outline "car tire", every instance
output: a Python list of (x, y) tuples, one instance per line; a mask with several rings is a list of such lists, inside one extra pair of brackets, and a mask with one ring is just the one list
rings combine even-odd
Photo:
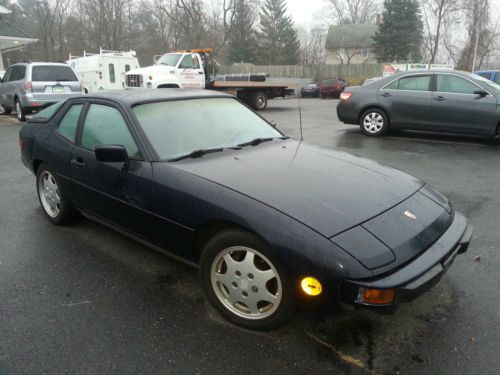
[(263, 92), (254, 92), (256, 93), (252, 93), (250, 99), (250, 103), (252, 108), (258, 111), (262, 111), (263, 110), (267, 107), (267, 95)]
[(71, 204), (62, 194), (59, 188), (58, 181), (53, 173), (43, 164), (38, 167), (36, 181), (37, 191), (40, 204), (45, 215), (53, 224), (60, 225), (64, 225), (73, 221), (76, 216), (76, 212)]
[(360, 118), (360, 127), (362, 132), (366, 135), (376, 137), (384, 135), (389, 129), (389, 119), (385, 112), (379, 109), (370, 109), (364, 112)]
[(26, 111), (22, 108), (20, 102), (16, 98), (15, 102), (15, 106), (17, 119), (21, 122), (25, 122), (26, 118), (25, 119), (26, 113)]
[(4, 105), (0, 105), (0, 115), (10, 115), (10, 114), (12, 111), (12, 109), (7, 107)]
[(220, 314), (233, 323), (242, 327), (255, 330), (269, 330), (279, 327), (289, 320), (295, 311), (296, 295), (284, 266), (263, 241), (251, 233), (237, 229), (227, 229), (217, 234), (209, 240), (203, 249), (200, 261), (200, 276), (202, 287), (207, 298), (212, 305)]

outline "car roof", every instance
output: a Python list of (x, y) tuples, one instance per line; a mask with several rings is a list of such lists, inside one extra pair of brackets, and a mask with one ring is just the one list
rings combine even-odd
[(188, 99), (227, 97), (232, 97), (234, 96), (222, 92), (200, 89), (189, 89), (168, 88), (164, 89), (145, 89), (119, 90), (101, 91), (101, 92), (84, 95), (85, 98), (109, 99), (126, 104), (131, 106), (136, 104), (159, 101), (179, 100)]
[(65, 63), (53, 62), (20, 62), (10, 65), (13, 66), (17, 65), (21, 65), (28, 66), (26, 65), (39, 66), (43, 66), (41, 65), (48, 66), (69, 66), (69, 65)]

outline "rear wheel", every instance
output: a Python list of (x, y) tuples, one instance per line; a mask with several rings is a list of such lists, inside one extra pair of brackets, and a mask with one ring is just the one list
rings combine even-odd
[(0, 105), (0, 115), (9, 115), (11, 113), (12, 109), (7, 107), (4, 105)]
[(360, 127), (362, 131), (365, 135), (374, 136), (381, 136), (387, 132), (389, 128), (389, 121), (387, 115), (382, 110), (376, 109), (370, 109), (365, 111), (361, 117), (360, 123)]
[(76, 213), (70, 202), (63, 196), (61, 191), (60, 191), (58, 182), (52, 172), (48, 170), (44, 164), (41, 164), (38, 169), (37, 174), (37, 191), (40, 203), (45, 214), (51, 222), (57, 225), (63, 225), (72, 221), (76, 215)]
[(26, 115), (26, 111), (22, 108), (20, 102), (16, 98), (15, 105), (17, 119), (21, 122), (23, 122), (27, 119), (25, 117)]
[(200, 262), (200, 276), (203, 289), (210, 303), (226, 318), (236, 324), (246, 328), (260, 330), (267, 330), (275, 328), (285, 323), (293, 315), (295, 304), (295, 295), (287, 274), (281, 263), (271, 252), (265, 243), (253, 234), (237, 229), (230, 229), (221, 232), (213, 237), (206, 245), (203, 250)]
[(263, 92), (255, 92), (257, 93), (252, 93), (250, 99), (250, 103), (251, 107), (258, 111), (260, 111), (264, 110), (267, 106), (267, 97), (265, 93)]

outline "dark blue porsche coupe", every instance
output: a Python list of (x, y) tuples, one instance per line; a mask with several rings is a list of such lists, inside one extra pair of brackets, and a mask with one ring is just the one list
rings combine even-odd
[(167, 89), (112, 92), (73, 98), (44, 110), (29, 120), (19, 134), (23, 162), (36, 176), (36, 187), (43, 212), (50, 221), (59, 225), (68, 223), (79, 213), (167, 254), (199, 267), (202, 287), (208, 299), (219, 312), (232, 322), (251, 329), (271, 329), (284, 323), (292, 315), (296, 303), (340, 302), (375, 307), (394, 305), (419, 295), (437, 282), (458, 254), (466, 251), (473, 232), (465, 217), (454, 209), (445, 197), (424, 183), (404, 173), (369, 160), (287, 138), (270, 124), (233, 97), (209, 91)]

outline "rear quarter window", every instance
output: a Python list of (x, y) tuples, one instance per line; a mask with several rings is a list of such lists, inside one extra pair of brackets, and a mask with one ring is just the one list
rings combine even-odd
[(32, 81), (43, 81), (47, 82), (64, 81), (78, 81), (77, 77), (73, 71), (69, 66), (47, 65), (42, 65), (38, 66), (32, 66)]

